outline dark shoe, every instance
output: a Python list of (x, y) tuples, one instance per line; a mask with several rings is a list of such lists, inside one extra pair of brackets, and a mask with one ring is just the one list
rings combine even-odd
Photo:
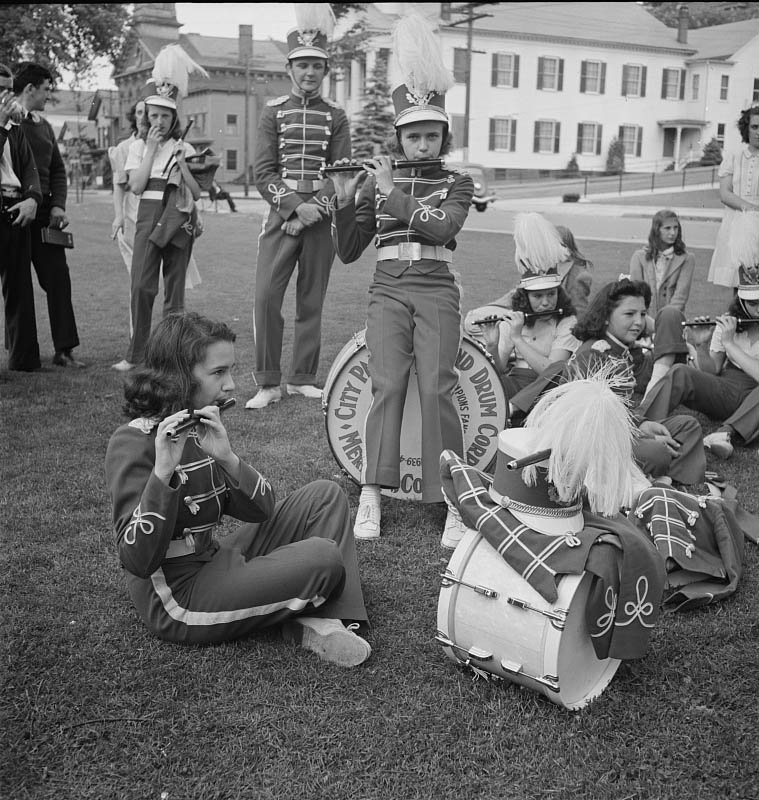
[(83, 368), (87, 365), (83, 362), (79, 361), (73, 357), (71, 350), (66, 350), (64, 351), (56, 352), (52, 360), (53, 365), (65, 367), (79, 368)]

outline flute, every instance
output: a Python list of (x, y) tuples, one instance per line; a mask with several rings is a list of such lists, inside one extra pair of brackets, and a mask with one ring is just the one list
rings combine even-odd
[[(392, 160), (391, 165), (393, 169), (412, 168), (439, 167), (445, 166), (443, 159), (423, 159), (419, 160)], [(365, 165), (371, 165), (371, 162), (361, 162), (363, 163), (328, 165), (321, 168), (321, 173), (326, 175), (328, 174), (346, 172), (355, 172), (363, 170)]]
[[(183, 132), (178, 141), (183, 141), (190, 129), (194, 123), (194, 118), (190, 118)], [(167, 162), (163, 170), (162, 175), (166, 174), (169, 169), (177, 161), (172, 153), (172, 156)]]
[[(681, 323), (683, 327), (694, 327), (716, 325), (717, 321), (705, 316), (705, 318), (701, 320), (687, 320)], [(755, 324), (759, 322), (759, 318), (755, 318), (736, 318), (738, 326)]]
[[(556, 309), (551, 311), (531, 312), (524, 312), (525, 322), (529, 322), (535, 319), (544, 318), (552, 316), (563, 316), (563, 309)], [(494, 315), (478, 320), (471, 321), (473, 325), (482, 325), (507, 320), (505, 316)]]
[[(202, 417), (201, 418), (198, 414), (192, 413), (189, 418), (180, 424), (173, 430), (166, 431), (166, 435), (173, 438), (177, 436), (181, 433), (194, 427)], [(229, 398), (221, 402), (216, 403), (220, 412), (232, 407), (236, 404), (236, 400), (233, 398)]]
[(539, 463), (549, 458), (552, 452), (550, 448), (539, 451), (527, 456), (507, 462), (506, 467), (509, 470), (516, 470)]

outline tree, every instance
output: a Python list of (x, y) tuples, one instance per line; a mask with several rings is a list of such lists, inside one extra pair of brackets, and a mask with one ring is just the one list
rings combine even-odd
[(352, 135), (353, 143), (353, 153), (355, 158), (372, 157), (381, 148), (393, 131), (394, 116), (387, 74), (388, 68), (386, 59), (377, 57), (371, 76), (362, 93), (362, 106), (357, 115)]
[(10, 64), (24, 60), (34, 61), (46, 66), (59, 79), (62, 70), (73, 72), (76, 81), (91, 72), (95, 59), (104, 56), (113, 61), (117, 60), (127, 35), (130, 15), (126, 4), (5, 4), (0, 7), (0, 29), (3, 35), (3, 61)]
[(365, 46), (369, 36), (366, 26), (364, 12), (362, 4), (352, 3), (334, 3), (330, 5), (339, 23), (343, 20), (341, 31), (330, 44), (329, 51), (331, 72), (337, 80), (344, 80), (348, 74), (352, 60), (361, 60), (365, 58)]
[[(759, 4), (752, 2), (699, 2), (688, 4), (689, 16), (689, 28), (695, 29), (759, 17)], [(644, 7), (654, 16), (669, 27), (676, 28), (678, 24), (680, 2), (643, 2)]]
[(564, 170), (563, 176), (568, 178), (575, 177), (579, 175), (580, 171), (577, 159), (577, 154), (573, 153)]
[(699, 163), (703, 166), (711, 166), (720, 164), (722, 160), (722, 149), (720, 144), (716, 138), (712, 138), (704, 147), (702, 156)]
[(606, 174), (618, 175), (624, 173), (625, 163), (625, 154), (623, 142), (619, 139), (615, 137), (611, 142), (609, 146), (606, 162)]

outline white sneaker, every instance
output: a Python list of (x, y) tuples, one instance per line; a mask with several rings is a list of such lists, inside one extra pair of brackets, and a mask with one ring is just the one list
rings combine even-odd
[(371, 656), (371, 646), (353, 631), (359, 626), (355, 623), (346, 628), (340, 620), (328, 618), (298, 617), (285, 623), (282, 628), (283, 639), (295, 643), (315, 653), (322, 659), (346, 667), (358, 666)]
[(380, 537), (380, 507), (376, 503), (363, 501), (359, 505), (354, 526), (354, 537), (358, 539), (376, 539)]
[(733, 455), (734, 449), (730, 439), (730, 434), (726, 431), (717, 431), (706, 436), (703, 440), (704, 448), (708, 450), (718, 458), (724, 460), (728, 459)]
[(112, 364), (112, 369), (121, 372), (126, 372), (130, 371), (134, 369), (136, 365), (125, 359), (113, 365)]
[(322, 399), (322, 390), (315, 386), (311, 385), (300, 385), (286, 384), (286, 390), (289, 395), (293, 395), (298, 394), (310, 399)]
[(448, 549), (455, 549), (463, 537), (468, 528), (462, 519), (458, 510), (449, 506), (441, 541), (441, 547)]
[(271, 404), (281, 401), (281, 390), (279, 386), (265, 386), (260, 388), (257, 394), (246, 402), (245, 408), (255, 410), (264, 408)]

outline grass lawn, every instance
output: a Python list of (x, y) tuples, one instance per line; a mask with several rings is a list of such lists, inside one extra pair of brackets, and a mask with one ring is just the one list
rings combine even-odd
[[(37, 317), (45, 368), (31, 375), (8, 372), (0, 361), (2, 480), (0, 485), (2, 596), (2, 704), (0, 797), (11, 799), (289, 800), (439, 800), (463, 796), (517, 800), (749, 800), (757, 795), (757, 736), (758, 550), (747, 544), (744, 575), (736, 595), (714, 607), (660, 618), (647, 657), (623, 664), (600, 700), (574, 714), (514, 685), (475, 680), (448, 661), (434, 639), (441, 572), (448, 556), (439, 546), (444, 513), (439, 507), (386, 499), (380, 541), (359, 543), (359, 558), (371, 622), (372, 658), (359, 669), (341, 670), (281, 641), (275, 632), (222, 646), (198, 648), (166, 644), (150, 637), (131, 608), (113, 543), (102, 467), (107, 441), (121, 420), (122, 380), (109, 366), (126, 354), (128, 274), (110, 237), (110, 197), (88, 193), (83, 204), (69, 208), (77, 248), (69, 256), (85, 370), (54, 369), (44, 297), (37, 293)], [(196, 253), (204, 283), (187, 294), (187, 307), (230, 322), (238, 334), (238, 406), (224, 416), (236, 451), (268, 475), (280, 497), (309, 480), (332, 477), (344, 486), (355, 510), (359, 490), (341, 471), (330, 453), (320, 403), (294, 397), (261, 412), (244, 412), (244, 401), (253, 394), (252, 305), (258, 215), (209, 213)], [(362, 328), (373, 261), (370, 253), (350, 267), (335, 263), (325, 314), (320, 382), (350, 335)], [(511, 237), (463, 232), (455, 260), (464, 284), (463, 307), (469, 309), (501, 294), (514, 274)], [(757, 450), (740, 448), (731, 462), (715, 464), (737, 488), (745, 506), (756, 513)], [(596, 286), (628, 270), (630, 246), (580, 241), (580, 247), (596, 264)], [(715, 313), (725, 308), (729, 293), (705, 283), (709, 253), (697, 250), (698, 274), (688, 313)], [(288, 366), (291, 330), (288, 326), (283, 365)], [(286, 318), (293, 318), (292, 292), (286, 302)]]

